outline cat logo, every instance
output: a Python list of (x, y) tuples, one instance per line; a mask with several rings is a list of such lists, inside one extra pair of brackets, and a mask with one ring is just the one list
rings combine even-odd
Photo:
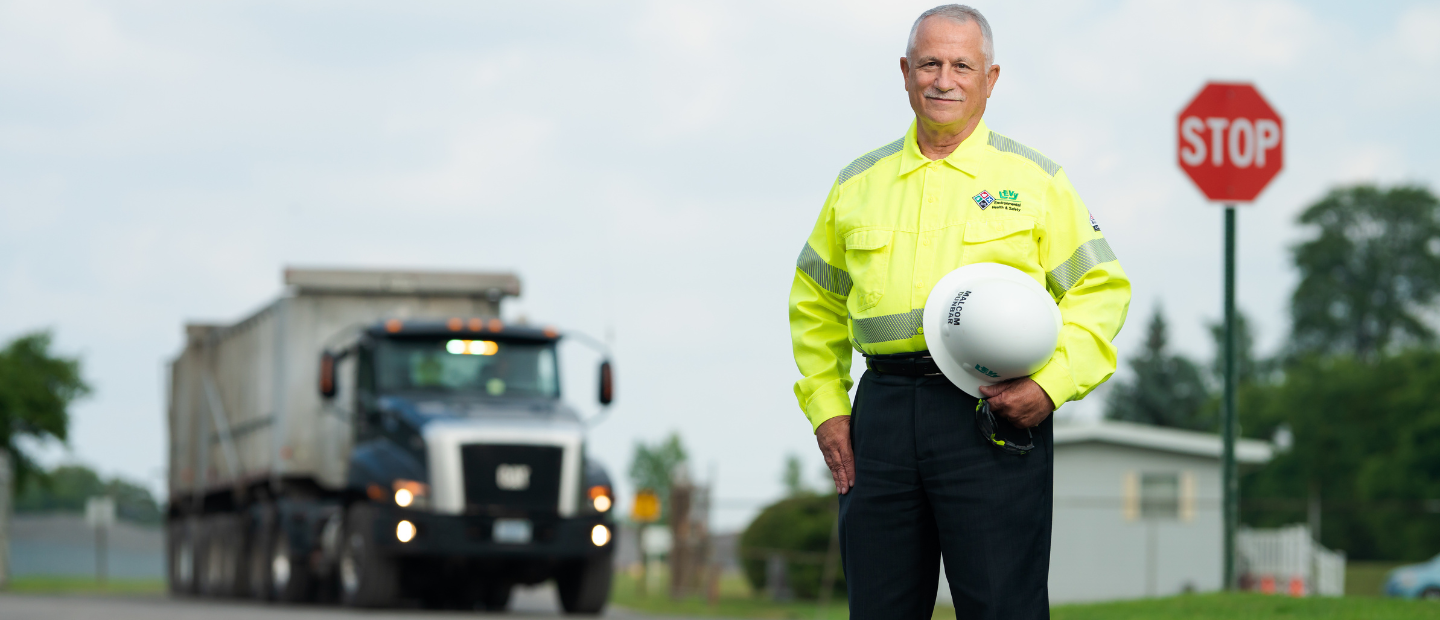
[(499, 489), (510, 491), (520, 491), (528, 489), (530, 484), (531, 467), (525, 464), (500, 464), (496, 470), (496, 484)]

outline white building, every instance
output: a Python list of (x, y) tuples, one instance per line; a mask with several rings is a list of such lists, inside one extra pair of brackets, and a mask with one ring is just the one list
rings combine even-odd
[[(1110, 421), (1055, 424), (1054, 516), (1049, 588), (1052, 603), (1136, 598), (1218, 590), (1222, 581), (1222, 441), (1218, 435)], [(1236, 457), (1241, 466), (1263, 464), (1271, 458), (1272, 448), (1268, 442), (1242, 439), (1237, 442)], [(948, 603), (951, 597), (942, 572), (939, 601)]]

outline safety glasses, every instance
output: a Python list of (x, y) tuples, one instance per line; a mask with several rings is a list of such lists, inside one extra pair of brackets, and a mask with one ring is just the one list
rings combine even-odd
[(996, 432), (997, 423), (986, 400), (980, 399), (977, 403), (975, 418), (980, 432), (985, 439), (993, 445), (1005, 452), (1012, 454), (1023, 455), (1034, 449), (1033, 434), (1030, 429), (1026, 429), (1028, 443), (1021, 445), (998, 438)]

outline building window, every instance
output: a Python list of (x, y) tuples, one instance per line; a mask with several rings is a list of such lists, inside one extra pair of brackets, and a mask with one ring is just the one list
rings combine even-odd
[(1140, 482), (1140, 517), (1147, 519), (1175, 519), (1179, 517), (1181, 500), (1180, 477), (1177, 473), (1143, 473)]

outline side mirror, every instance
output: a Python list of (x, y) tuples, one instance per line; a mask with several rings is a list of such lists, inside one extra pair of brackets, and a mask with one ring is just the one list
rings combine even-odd
[(613, 401), (614, 395), (614, 380), (612, 367), (610, 362), (607, 360), (601, 363), (599, 371), (599, 402), (603, 405), (609, 405)]
[(318, 386), (320, 395), (327, 399), (333, 397), (336, 393), (336, 382), (335, 373), (336, 359), (334, 355), (328, 351), (321, 354), (319, 373), (319, 382)]

